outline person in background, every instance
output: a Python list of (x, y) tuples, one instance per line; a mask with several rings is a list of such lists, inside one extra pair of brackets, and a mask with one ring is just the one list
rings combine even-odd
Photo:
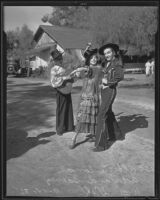
[(119, 81), (123, 80), (124, 76), (122, 61), (119, 56), (119, 46), (115, 44), (111, 43), (109, 43), (99, 48), (99, 54), (103, 56), (104, 56), (105, 60), (102, 64), (103, 70), (102, 84), (101, 95), (101, 105), (99, 109), (97, 124), (95, 138), (95, 146), (92, 150), (96, 152), (97, 151), (102, 151), (108, 148), (109, 147), (109, 143), (114, 141), (117, 139), (124, 139), (120, 129), (117, 122), (114, 114), (112, 110), (112, 106), (116, 96), (117, 92), (117, 86)]
[(155, 71), (155, 59), (153, 57), (151, 60), (151, 64), (150, 62), (151, 66), (151, 74), (154, 75)]
[(56, 89), (56, 101), (57, 105), (56, 112), (56, 131), (57, 135), (64, 135), (62, 134), (66, 132), (73, 131), (74, 129), (74, 125), (73, 110), (72, 103), (71, 92), (73, 80), (70, 76), (66, 75), (66, 71), (63, 67), (63, 60), (62, 53), (55, 48), (52, 52), (51, 50), (52, 62), (50, 63), (54, 65), (52, 66), (51, 67), (51, 75), (50, 79), (51, 83), (51, 86)]
[(72, 144), (70, 145), (70, 149), (72, 149), (76, 147), (76, 142), (77, 138), (80, 133), (83, 133), (90, 134), (85, 137), (89, 136), (90, 137), (89, 141), (92, 142), (95, 140), (95, 133), (97, 125), (97, 118), (100, 100), (100, 89), (99, 91), (100, 77), (101, 67), (98, 63), (98, 57), (97, 52), (98, 54), (98, 49), (88, 49), (84, 54), (85, 60), (85, 64), (88, 68), (81, 68), (74, 71), (72, 73), (79, 77), (84, 79), (83, 84), (82, 90), (80, 98), (80, 102), (78, 108), (76, 130), (75, 128), (76, 133), (72, 140)]
[(146, 77), (150, 76), (151, 74), (151, 59), (149, 60), (145, 63), (145, 71)]

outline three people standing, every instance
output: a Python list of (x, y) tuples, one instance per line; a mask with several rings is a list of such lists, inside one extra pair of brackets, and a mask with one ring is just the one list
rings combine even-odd
[[(122, 134), (119, 127), (114, 114), (112, 110), (112, 105), (115, 99), (117, 91), (116, 88), (118, 84), (124, 77), (122, 60), (119, 54), (119, 46), (115, 44), (110, 43), (101, 47), (99, 50), (97, 49), (86, 50), (84, 54), (86, 66), (82, 69), (78, 69), (73, 72), (70, 76), (64, 78), (59, 78), (58, 83), (63, 81), (60, 79), (73, 81), (75, 76), (76, 76), (76, 72), (80, 72), (80, 77), (84, 79), (83, 84), (81, 97), (80, 102), (79, 109), (77, 113), (77, 117), (76, 132), (71, 144), (70, 148), (73, 149), (76, 145), (76, 141), (77, 137), (81, 132), (86, 133), (90, 133), (92, 141), (96, 140), (95, 141), (95, 147), (92, 151), (100, 151), (104, 150), (108, 148), (108, 142), (123, 138)], [(64, 95), (57, 89), (57, 101), (56, 124), (57, 134), (61, 135), (65, 132), (74, 130), (73, 115), (72, 102), (71, 98), (71, 94)], [(53, 87), (57, 87), (54, 80), (56, 76), (55, 70), (56, 66), (51, 71), (51, 81)], [(98, 57), (98, 53), (105, 58), (103, 62), (99, 63)], [(56, 60), (54, 56), (54, 63)]]

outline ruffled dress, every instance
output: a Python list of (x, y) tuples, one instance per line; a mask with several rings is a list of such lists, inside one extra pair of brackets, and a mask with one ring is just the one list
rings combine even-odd
[(95, 133), (97, 125), (97, 119), (99, 107), (100, 98), (99, 100), (100, 95), (100, 91), (99, 87), (100, 81), (101, 68), (96, 66), (96, 67), (90, 69), (91, 71), (91, 73), (85, 77), (83, 81), (83, 85), (81, 94), (80, 101), (76, 118), (77, 123), (76, 126), (76, 132), (81, 133), (89, 133), (93, 135), (95, 135)]

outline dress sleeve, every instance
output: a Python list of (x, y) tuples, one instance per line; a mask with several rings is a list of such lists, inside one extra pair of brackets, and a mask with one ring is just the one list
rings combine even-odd
[(56, 66), (52, 68), (51, 71), (51, 79), (50, 77), (51, 84), (53, 88), (56, 88), (61, 86), (63, 82), (63, 77), (60, 77), (59, 74), (59, 68), (60, 67)]
[[(86, 67), (82, 67), (84, 68), (79, 68), (75, 70), (75, 74), (74, 78), (78, 80), (79, 79), (83, 79), (88, 76), (88, 74), (90, 70), (89, 71)], [(85, 68), (86, 68), (87, 71), (85, 73)], [(82, 70), (81, 71), (81, 69), (82, 69)]]

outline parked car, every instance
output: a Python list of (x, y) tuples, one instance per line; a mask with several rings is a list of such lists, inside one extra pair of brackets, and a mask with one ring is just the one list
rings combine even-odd
[(7, 75), (11, 74), (16, 76), (17, 77), (24, 77), (28, 75), (28, 66), (29, 68), (29, 76), (31, 76), (32, 72), (32, 68), (30, 68), (29, 63), (25, 62), (21, 62), (20, 59), (16, 58), (18, 59), (15, 58), (15, 60), (13, 57), (9, 57), (7, 60)]
[(15, 67), (16, 63), (13, 57), (9, 57), (8, 59), (7, 57), (7, 75), (11, 74), (15, 74)]
[[(17, 71), (16, 74), (17, 77), (23, 77), (27, 76), (28, 68), (25, 66), (20, 67)], [(32, 72), (32, 68), (29, 68), (29, 76), (31, 76)]]

